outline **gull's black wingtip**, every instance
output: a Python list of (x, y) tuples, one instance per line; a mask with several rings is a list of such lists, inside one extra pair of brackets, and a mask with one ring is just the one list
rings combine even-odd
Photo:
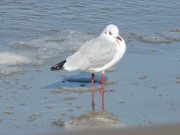
[(51, 71), (59, 70), (63, 69), (63, 66), (66, 62), (66, 60), (63, 61), (51, 67)]

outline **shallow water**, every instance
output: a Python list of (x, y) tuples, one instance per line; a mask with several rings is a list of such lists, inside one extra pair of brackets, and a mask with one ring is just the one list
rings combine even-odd
[[(179, 16), (180, 12), (179, 6), (180, 2), (166, 1), (151, 2), (146, 0), (133, 2), (129, 1), (95, 1), (60, 1), (56, 0), (50, 1), (37, 1), (33, 0), (27, 1), (2, 0), (0, 3), (0, 73), (0, 100), (1, 104), (0, 111), (0, 128), (1, 132), (6, 134), (27, 132), (32, 133), (47, 133), (56, 130), (68, 129), (78, 125), (90, 125), (94, 124), (89, 118), (96, 116), (94, 120), (96, 124), (106, 121), (111, 127), (113, 122), (120, 126), (140, 126), (179, 123), (180, 103), (179, 95), (180, 81), (180, 75), (179, 71), (180, 67), (180, 20)], [(93, 106), (91, 98), (92, 94), (89, 89), (91, 76), (89, 73), (60, 71), (61, 72), (51, 72), (49, 68), (77, 50), (83, 42), (100, 34), (106, 25), (112, 23), (116, 24), (120, 30), (120, 34), (127, 43), (127, 51), (124, 57), (111, 71), (105, 74), (105, 79), (107, 82), (105, 88), (111, 91), (104, 94), (104, 107), (102, 104), (102, 96), (97, 90), (94, 94), (94, 100), (95, 106)], [(95, 83), (96, 89), (100, 88), (100, 74), (96, 74)], [(104, 111), (100, 116), (103, 107)]]

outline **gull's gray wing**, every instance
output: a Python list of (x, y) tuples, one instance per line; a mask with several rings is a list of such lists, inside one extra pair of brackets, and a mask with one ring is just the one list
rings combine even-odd
[(91, 40), (84, 43), (78, 51), (71, 56), (70, 56), (65, 60), (67, 61), (64, 66), (65, 69), (70, 70), (76, 70), (78, 69), (83, 70), (87, 70), (91, 68), (98, 68), (103, 67), (103, 66), (111, 61), (112, 61), (113, 58), (117, 51), (116, 48), (116, 43), (113, 42), (109, 40), (104, 37), (100, 37), (100, 36), (96, 38)]

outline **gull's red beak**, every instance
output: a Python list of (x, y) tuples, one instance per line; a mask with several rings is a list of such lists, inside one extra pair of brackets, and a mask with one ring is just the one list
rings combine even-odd
[(121, 37), (119, 36), (116, 37), (116, 38), (121, 41), (122, 41)]

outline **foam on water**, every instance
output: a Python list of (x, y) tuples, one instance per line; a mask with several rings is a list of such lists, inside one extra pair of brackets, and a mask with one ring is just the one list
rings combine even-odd
[(176, 42), (180, 41), (180, 30), (177, 28), (173, 28), (175, 29), (166, 30), (158, 32), (156, 32), (153, 34), (146, 34), (139, 32), (130, 32), (128, 36), (127, 34), (127, 41), (130, 42), (130, 39), (135, 39), (141, 42), (151, 44), (164, 44), (162, 43), (171, 44), (172, 42)]
[(180, 29), (175, 28), (177, 29), (172, 29), (163, 31), (158, 33), (159, 35), (163, 37), (167, 40), (175, 41), (177, 41), (175, 42), (180, 41)]
[(7, 52), (2, 52), (4, 53), (0, 53), (0, 74), (3, 75), (10, 75), (16, 73), (23, 73), (24, 71), (21, 67), (23, 66), (31, 63), (31, 59), (24, 56), (13, 53)]
[(9, 65), (14, 66), (12, 65), (17, 66), (31, 63), (31, 59), (27, 58), (27, 57), (12, 53), (8, 52), (2, 52), (4, 53), (0, 53), (0, 64), (3, 65), (7, 65), (11, 66)]
[(84, 42), (91, 37), (90, 36), (86, 34), (79, 32), (64, 30), (65, 31), (61, 31), (56, 35), (51, 36), (53, 37), (44, 37), (27, 41), (22, 41), (18, 43), (10, 44), (9, 47), (11, 48), (11, 52), (0, 52), (0, 74), (3, 75), (10, 75), (16, 73), (20, 73), (24, 70), (22, 68), (28, 64), (33, 65), (39, 66), (50, 60), (60, 58), (64, 53), (68, 53), (76, 51), (83, 42)]
[(14, 74), (19, 73), (24, 73), (25, 72), (22, 68), (18, 67), (12, 67), (4, 66), (0, 66), (0, 75), (5, 75), (5, 76)]
[(140, 36), (136, 38), (141, 42), (153, 44), (158, 44), (165, 43), (169, 44), (172, 42), (168, 40), (166, 40), (163, 38), (156, 35), (155, 36), (151, 36), (143, 35), (144, 36)]

